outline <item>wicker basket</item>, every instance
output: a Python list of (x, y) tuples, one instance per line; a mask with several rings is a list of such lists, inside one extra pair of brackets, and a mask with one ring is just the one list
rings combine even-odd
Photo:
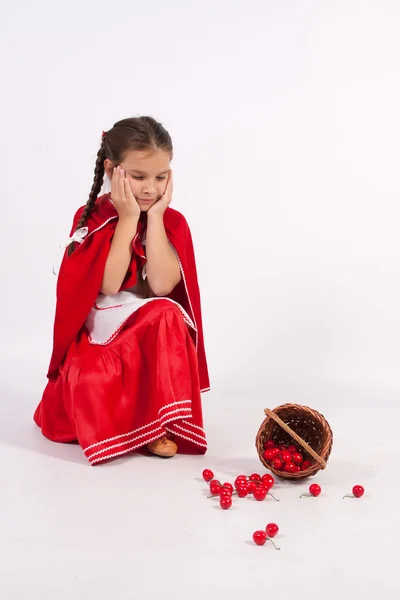
[[(259, 457), (264, 466), (278, 476), (287, 479), (302, 479), (314, 475), (320, 470), (325, 468), (332, 448), (333, 438), (332, 430), (323, 415), (308, 407), (294, 404), (286, 404), (276, 408), (272, 411), (267, 409), (263, 412), (267, 415), (260, 427), (256, 437), (256, 446)], [(306, 470), (293, 473), (288, 473), (274, 469), (271, 464), (266, 462), (263, 456), (264, 451), (264, 443), (268, 440), (273, 440), (277, 445), (282, 444), (288, 445), (294, 443), (301, 448), (304, 458), (310, 462), (311, 466)]]

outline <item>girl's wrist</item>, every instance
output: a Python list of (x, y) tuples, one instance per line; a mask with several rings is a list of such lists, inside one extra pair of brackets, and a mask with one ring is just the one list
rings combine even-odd
[(158, 214), (160, 213), (153, 213), (149, 212), (147, 218), (149, 223), (150, 222), (163, 222), (164, 218), (164, 213)]

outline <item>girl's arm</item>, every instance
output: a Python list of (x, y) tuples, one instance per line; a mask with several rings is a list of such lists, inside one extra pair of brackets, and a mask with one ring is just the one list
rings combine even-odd
[(156, 296), (166, 296), (171, 293), (181, 278), (181, 274), (179, 264), (175, 253), (169, 243), (164, 226), (162, 206), (156, 206), (164, 200), (162, 199), (154, 205), (154, 209), (157, 207), (158, 211), (152, 212), (153, 207), (148, 212), (148, 218), (146, 238), (146, 255), (147, 259), (146, 268), (147, 279), (151, 289)]
[(125, 171), (119, 166), (113, 169), (112, 182), (112, 200), (119, 216), (109, 253), (107, 259), (104, 272), (102, 284), (100, 291), (106, 295), (113, 295), (118, 293), (127, 273), (133, 252), (132, 241), (136, 233), (140, 214), (140, 208), (133, 195), (128, 181), (125, 177)]
[(137, 230), (138, 220), (137, 216), (133, 216), (121, 219), (120, 218), (117, 224), (106, 263), (100, 292), (106, 295), (114, 295), (118, 293), (124, 280), (129, 267), (133, 251), (132, 242)]

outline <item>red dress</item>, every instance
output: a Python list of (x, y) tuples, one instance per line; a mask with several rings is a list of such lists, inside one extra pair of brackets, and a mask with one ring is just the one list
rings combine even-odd
[[(168, 298), (149, 301), (129, 315), (111, 338), (103, 343), (94, 343), (87, 326), (89, 315), (95, 307), (118, 215), (107, 194), (98, 200), (95, 209), (87, 224), (88, 231), (82, 242), (69, 257), (65, 253), (58, 278), (53, 350), (48, 373), (48, 382), (34, 416), (35, 421), (46, 437), (57, 442), (78, 441), (91, 465), (138, 449), (170, 432), (176, 439), (179, 452), (205, 453), (207, 446), (203, 425), (200, 393), (210, 390), (204, 345), (199, 291), (193, 246), (189, 228), (183, 216), (171, 208), (166, 209), (164, 221), (167, 236), (177, 255), (181, 270), (181, 281)], [(132, 260), (121, 290), (129, 290), (136, 284), (137, 274), (146, 261), (140, 235), (146, 224), (141, 219), (133, 244)], [(75, 215), (71, 235), (82, 213), (83, 206)]]

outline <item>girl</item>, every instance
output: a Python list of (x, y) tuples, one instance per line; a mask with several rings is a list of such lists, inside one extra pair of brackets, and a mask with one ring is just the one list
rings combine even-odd
[[(77, 210), (58, 278), (53, 350), (48, 373), (48, 382), (34, 418), (44, 435), (55, 442), (78, 441), (91, 465), (143, 447), (157, 456), (172, 457), (176, 452), (205, 453), (207, 445), (203, 425), (200, 393), (210, 389), (203, 337), (200, 298), (191, 234), (184, 217), (169, 206), (172, 198), (172, 173), (170, 166), (173, 150), (170, 136), (160, 123), (149, 117), (124, 119), (103, 135), (96, 163), (94, 180), (87, 205)], [(106, 174), (111, 181), (111, 193), (98, 197)]]

